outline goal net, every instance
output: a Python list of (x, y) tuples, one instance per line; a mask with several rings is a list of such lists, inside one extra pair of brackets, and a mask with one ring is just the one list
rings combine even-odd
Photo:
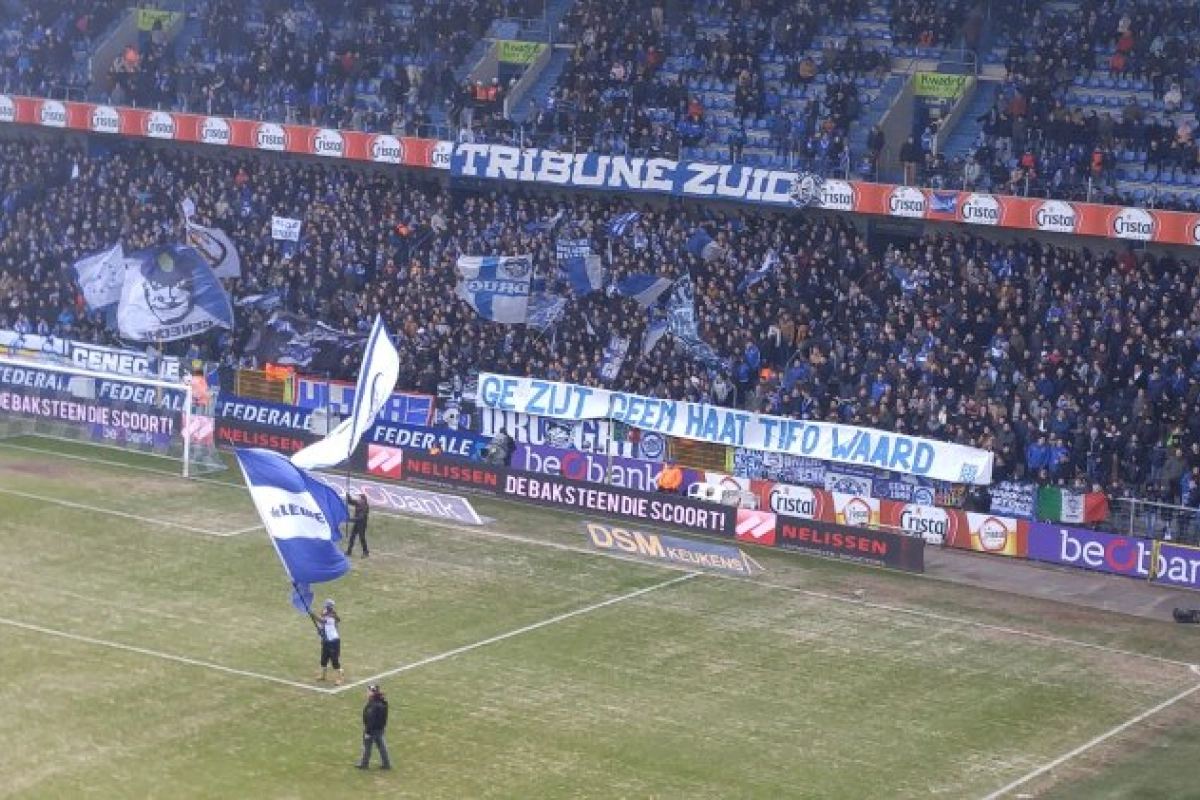
[(213, 472), (226, 468), (214, 444), (211, 409), (194, 407), (190, 384), (123, 376), (0, 356), (0, 440), (28, 435), (115, 448), (178, 461), (183, 477)]

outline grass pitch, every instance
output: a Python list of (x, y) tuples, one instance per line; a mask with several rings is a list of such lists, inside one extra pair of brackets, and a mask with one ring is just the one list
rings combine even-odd
[[(310, 623), (290, 608), (284, 575), (235, 471), (210, 481), (186, 481), (160, 471), (172, 465), (106, 451), (22, 439), (0, 446), (0, 670), (0, 795), (22, 797), (322, 798), (339, 797), (987, 797), (1087, 744), (1091, 745), (1010, 792), (1060, 797), (1187, 797), (1197, 752), (1185, 723), (1200, 707), (1200, 677), (1186, 666), (1200, 660), (1190, 629), (780, 553), (754, 552), (768, 572), (753, 582), (685, 572), (586, 552), (579, 518), (482, 499), (472, 502), (496, 522), (481, 530), (376, 513), (372, 518), (372, 556), (345, 578), (317, 590), (336, 599), (342, 615), (348, 685), (341, 688), (313, 682), (318, 641)], [(356, 772), (364, 684), (378, 680), (391, 699), (393, 772)], [(1169, 699), (1171, 705), (1115, 734), (1113, 730)]]

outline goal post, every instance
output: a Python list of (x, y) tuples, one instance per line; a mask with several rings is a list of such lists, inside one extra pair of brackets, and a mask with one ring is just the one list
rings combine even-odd
[(190, 383), (118, 375), (0, 355), (0, 440), (28, 436), (78, 442), (134, 452), (181, 462), (181, 474), (186, 477), (226, 468), (215, 447), (211, 408), (196, 408)]

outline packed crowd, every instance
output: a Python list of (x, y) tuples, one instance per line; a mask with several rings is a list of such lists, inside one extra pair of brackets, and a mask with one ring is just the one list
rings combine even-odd
[[(402, 385), (424, 391), (480, 367), (595, 385), (601, 351), (615, 333), (633, 344), (610, 386), (652, 395), (723, 403), (775, 413), (899, 430), (993, 449), (999, 476), (1093, 485), (1191, 503), (1200, 479), (1200, 291), (1193, 264), (1126, 251), (1095, 253), (1030, 242), (1003, 248), (970, 235), (941, 235), (881, 251), (844, 221), (825, 223), (800, 215), (733, 214), (687, 205), (640, 208), (642, 216), (622, 237), (610, 237), (606, 222), (633, 207), (628, 200), (591, 195), (565, 200), (514, 192), (464, 193), (401, 176), (259, 158), (243, 160), (133, 147), (92, 155), (59, 146), (22, 142), (1, 147), (0, 327), (114, 341), (101, 315), (83, 308), (68, 266), (77, 258), (121, 239), (131, 248), (180, 236), (179, 201), (193, 198), (200, 220), (229, 230), (243, 255), (243, 278), (230, 285), (235, 298), (275, 291), (287, 310), (325, 321), (346, 333), (360, 333), (378, 311), (404, 343)], [(606, 284), (637, 273), (693, 276), (700, 332), (724, 361), (719, 371), (694, 363), (670, 335), (642, 354), (648, 311), (633, 300), (606, 290), (571, 300), (560, 322), (547, 331), (484, 322), (454, 296), (456, 258), (461, 254), (530, 253), (552, 291), (570, 294), (556, 268), (555, 238), (589, 237), (598, 253), (613, 247)], [(235, 331), (187, 345), (226, 363), (247, 363), (246, 346), (269, 313), (241, 306)], [(303, 218), (303, 245), (294, 253), (269, 236), (272, 214)], [(745, 288), (743, 280), (772, 252), (779, 264), (767, 278)], [(713, 240), (702, 250), (688, 245), (701, 226)], [(348, 359), (339, 371), (351, 376), (357, 367)]]
[(117, 0), (45, 0), (44, 2), (21, 4), (21, 13), (8, 15), (0, 23), (0, 91), (62, 98), (72, 91), (80, 92), (87, 87), (86, 69), (80, 69), (77, 52), (86, 54), (94, 47), (98, 39), (128, 5)]
[(456, 71), (496, 17), (528, 13), (528, 0), (449, 0), (400, 6), (378, 0), (345, 4), (322, 0), (300, 3), (269, 1), (215, 0), (203, 7), (198, 34), (187, 42), (145, 40), (132, 75), (115, 63), (105, 97), (116, 102), (370, 131), (429, 135), (430, 111), (456, 102), (461, 88)]
[[(1200, 59), (1194, 35), (1199, 22), (1186, 12), (1187, 3), (1168, 3), (1166, 8), (1084, 1), (1068, 11), (1017, 1), (1009, 10), (1011, 19), (1031, 19), (1030, 25), (1008, 26), (1012, 39), (1006, 59), (1007, 74), (995, 107), (978, 119), (981, 141), (970, 159), (930, 175), (936, 181), (1004, 192), (1114, 202), (1122, 199), (1118, 183), (1123, 179), (1157, 182), (1200, 172), (1200, 147), (1195, 139), (1197, 79), (1195, 68)], [(1106, 91), (1094, 98), (1081, 88), (1099, 76), (1107, 76)], [(1167, 196), (1156, 204), (1164, 207), (1185, 206), (1189, 201)]]

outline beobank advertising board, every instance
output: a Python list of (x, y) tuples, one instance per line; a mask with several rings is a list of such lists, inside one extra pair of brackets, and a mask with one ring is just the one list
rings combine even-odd
[(1155, 542), (1151, 540), (1046, 523), (1035, 522), (1030, 525), (1028, 558), (1056, 565), (1079, 568), (1144, 580), (1150, 579), (1152, 569), (1154, 582), (1194, 590), (1200, 590), (1200, 549), (1167, 542), (1160, 542), (1155, 563)]
[(18, 123), (85, 132), (102, 133), (222, 147), (232, 147), (415, 167), (448, 169), (451, 150), (450, 143), (435, 140), (239, 119), (6, 95), (0, 95), (0, 123)]

